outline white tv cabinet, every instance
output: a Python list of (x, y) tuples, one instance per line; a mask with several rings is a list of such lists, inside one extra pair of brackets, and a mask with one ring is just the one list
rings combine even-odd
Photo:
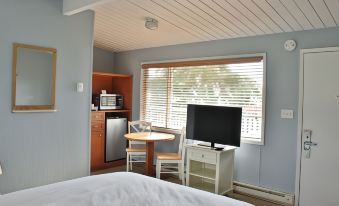
[(195, 145), (185, 145), (186, 150), (187, 154), (186, 175), (186, 185), (192, 187), (203, 190), (211, 192), (218, 194), (224, 194), (232, 190), (233, 190), (233, 181), (234, 159), (234, 152), (237, 147), (227, 147), (223, 150), (219, 151), (206, 147)]

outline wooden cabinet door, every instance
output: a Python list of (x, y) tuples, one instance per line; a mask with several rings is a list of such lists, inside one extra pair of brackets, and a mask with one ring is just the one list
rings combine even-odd
[(91, 139), (91, 170), (95, 170), (99, 169), (104, 161), (104, 136), (102, 132), (92, 132)]
[(104, 162), (104, 158), (105, 130), (105, 114), (101, 112), (92, 112), (91, 131), (91, 171), (97, 170), (103, 167)]

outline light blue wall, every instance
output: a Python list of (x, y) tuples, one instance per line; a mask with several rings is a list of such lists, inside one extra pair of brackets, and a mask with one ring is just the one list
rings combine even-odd
[(106, 50), (94, 47), (93, 52), (93, 69), (94, 71), (107, 72), (111, 72), (112, 74), (114, 67), (114, 53)]
[[(284, 108), (293, 109), (296, 116), (297, 114), (298, 96), (298, 84), (299, 54), (300, 48), (313, 48), (320, 47), (339, 46), (339, 28), (331, 29), (280, 34), (225, 40), (189, 44), (139, 50), (117, 53), (115, 60), (115, 72), (130, 74), (134, 74), (133, 95), (133, 119), (139, 119), (140, 83), (140, 63), (150, 61), (158, 61), (176, 59), (221, 56), (267, 52), (267, 80), (265, 145), (261, 146), (248, 144), (242, 144), (240, 149), (236, 151), (236, 171), (235, 176), (236, 180), (246, 183), (262, 186), (286, 192), (294, 193), (294, 189), (296, 166), (297, 122), (297, 117), (292, 120), (280, 119), (280, 110)], [(295, 39), (299, 45), (294, 52), (286, 52), (283, 48), (283, 43), (288, 39)], [(160, 149), (164, 149), (165, 145), (162, 145)]]
[[(5, 193), (21, 189), (88, 175), (89, 171), (89, 121), (90, 99), (90, 87), (92, 63), (93, 12), (89, 11), (72, 16), (63, 16), (62, 11), (62, 0), (32, 0), (28, 1), (18, 0), (0, 0), (0, 138), (0, 160), (4, 174), (0, 178), (0, 193)], [(56, 107), (58, 111), (54, 113), (30, 113), (20, 114), (11, 112), (12, 44), (15, 42), (55, 48), (57, 52), (56, 99)], [(84, 93), (75, 93), (75, 86), (78, 81), (84, 82), (85, 89)]]

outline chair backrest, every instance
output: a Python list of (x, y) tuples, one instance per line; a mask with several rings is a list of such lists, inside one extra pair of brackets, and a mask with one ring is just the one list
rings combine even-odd
[[(129, 121), (128, 124), (128, 133), (145, 132), (151, 132), (151, 122), (144, 121), (140, 120), (136, 121)], [(129, 147), (131, 147), (133, 145), (145, 145), (145, 142), (143, 141), (129, 141)]]
[(180, 139), (179, 141), (179, 145), (178, 154), (182, 156), (184, 158), (185, 153), (185, 149), (184, 146), (186, 143), (186, 127), (183, 127), (181, 131)]
[(128, 133), (141, 132), (151, 131), (151, 122), (144, 121), (140, 120), (136, 121), (129, 121), (128, 124)]

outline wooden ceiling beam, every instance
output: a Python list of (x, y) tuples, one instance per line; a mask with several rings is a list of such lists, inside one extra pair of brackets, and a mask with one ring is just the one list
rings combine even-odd
[(63, 14), (68, 16), (73, 15), (86, 10), (92, 9), (95, 6), (104, 3), (115, 1), (116, 0), (63, 0)]

